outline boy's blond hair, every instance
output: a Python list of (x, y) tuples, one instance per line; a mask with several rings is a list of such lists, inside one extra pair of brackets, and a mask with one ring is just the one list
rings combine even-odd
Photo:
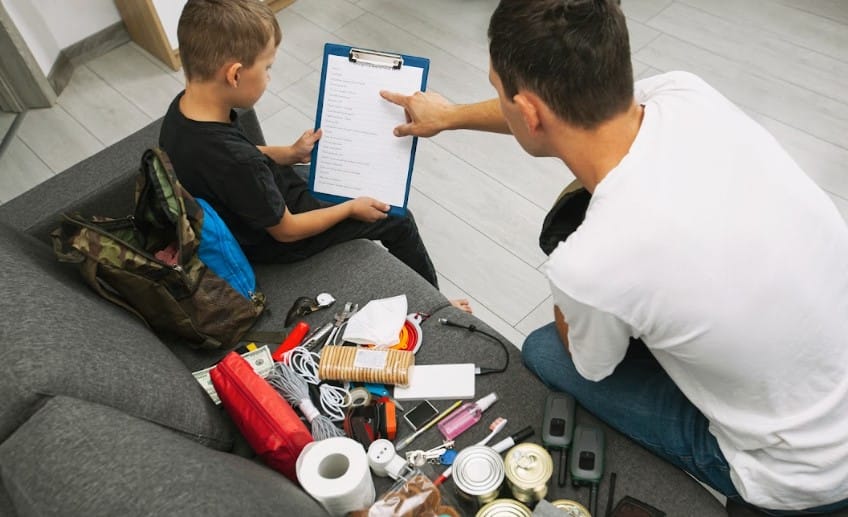
[(282, 36), (280, 27), (274, 14), (268, 6), (257, 0), (188, 0), (179, 19), (178, 32), (179, 53), (187, 80), (192, 81), (204, 81), (212, 79), (219, 68), (229, 61), (237, 61), (247, 67), (251, 67), (272, 36), (278, 46)]

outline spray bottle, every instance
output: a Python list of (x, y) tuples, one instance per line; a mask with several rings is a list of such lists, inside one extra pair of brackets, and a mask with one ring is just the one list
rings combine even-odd
[(440, 431), (446, 439), (453, 440), (458, 436), (480, 420), (483, 412), (489, 408), (492, 404), (498, 400), (497, 394), (493, 392), (473, 403), (466, 403), (443, 420), (437, 425)]

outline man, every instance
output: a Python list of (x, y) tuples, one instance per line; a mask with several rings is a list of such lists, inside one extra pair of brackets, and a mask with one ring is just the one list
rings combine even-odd
[(384, 97), (405, 107), (411, 122), (396, 128), (396, 135), (430, 136), (444, 129), (467, 128), (511, 133), (531, 156), (558, 156), (592, 195), (583, 223), (551, 253), (546, 269), (555, 302), (554, 322), (531, 333), (523, 346), (524, 363), (551, 387), (571, 393), (584, 407), (639, 443), (728, 496), (768, 510), (825, 512), (848, 507), (848, 228), (828, 197), (803, 173), (772, 136), (697, 76), (676, 71), (633, 83), (627, 30), (623, 14), (612, 0), (501, 0), (489, 24), (491, 79), (499, 98), (472, 105), (454, 106), (435, 94), (399, 95), (384, 91)]

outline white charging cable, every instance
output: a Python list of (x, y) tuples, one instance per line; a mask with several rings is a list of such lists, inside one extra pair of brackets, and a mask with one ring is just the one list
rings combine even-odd
[(343, 421), (345, 417), (345, 410), (351, 403), (350, 392), (342, 387), (322, 383), (318, 375), (318, 362), (320, 358), (318, 354), (311, 352), (304, 347), (298, 346), (286, 353), (283, 359), (299, 376), (311, 384), (319, 386), (320, 404), (325, 414), (333, 421)]

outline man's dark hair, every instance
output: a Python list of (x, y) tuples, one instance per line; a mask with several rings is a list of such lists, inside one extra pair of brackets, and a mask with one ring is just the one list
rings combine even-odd
[(490, 20), (489, 31), (491, 64), (502, 83), (505, 95), (510, 99), (522, 88), (536, 93), (557, 115), (570, 124), (587, 129), (594, 129), (601, 123), (628, 109), (633, 100), (633, 79), (628, 32), (624, 16), (616, 0), (501, 0)]
[(266, 4), (258, 0), (189, 0), (184, 7), (178, 23), (178, 39), (181, 62), (188, 80), (206, 81), (213, 78), (218, 68), (224, 65), (229, 60), (240, 61), (245, 67), (250, 67), (272, 38), (278, 47), (282, 36), (280, 27), (274, 14)]

